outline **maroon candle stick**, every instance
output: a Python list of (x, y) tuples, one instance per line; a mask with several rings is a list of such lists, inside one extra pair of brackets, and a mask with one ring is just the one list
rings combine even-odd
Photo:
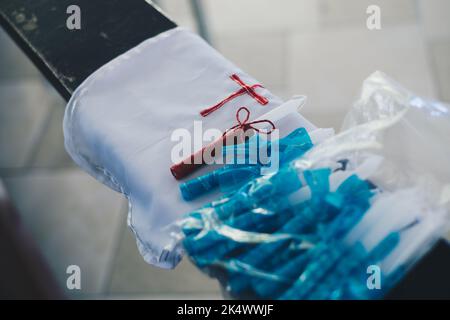
[[(212, 157), (215, 157), (215, 151), (220, 150), (231, 141), (235, 144), (242, 143), (245, 137), (245, 132), (250, 129), (259, 132), (260, 130), (252, 125), (262, 123), (267, 123), (271, 125), (272, 129), (266, 133), (270, 134), (275, 129), (275, 125), (269, 120), (259, 120), (248, 122), (250, 117), (250, 111), (245, 107), (240, 107), (236, 113), (237, 124), (224, 132), (220, 138), (191, 155), (182, 161), (170, 167), (170, 170), (173, 176), (178, 180), (182, 179), (191, 174), (206, 164), (207, 164), (204, 156), (207, 151)], [(247, 112), (244, 120), (241, 120), (240, 115), (241, 111)]]

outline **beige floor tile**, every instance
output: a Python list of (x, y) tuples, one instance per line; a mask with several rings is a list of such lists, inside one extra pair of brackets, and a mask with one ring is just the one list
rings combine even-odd
[[(5, 185), (25, 224), (49, 263), (58, 281), (69, 296), (79, 296), (102, 293), (104, 289), (105, 282), (109, 277), (109, 272), (119, 230), (124, 214), (124, 197), (110, 190), (76, 168), (67, 170), (51, 171), (44, 170), (18, 177), (5, 179)], [(69, 265), (78, 265), (81, 270), (81, 290), (68, 290), (66, 286), (67, 275), (66, 270)]]
[(331, 114), (340, 117), (347, 111), (358, 95), (363, 81), (374, 71), (379, 70), (384, 72), (418, 94), (432, 97), (436, 96), (431, 69), (425, 45), (421, 37), (419, 28), (413, 26), (384, 28), (380, 31), (372, 31), (349, 28), (306, 35), (297, 35), (292, 37), (289, 48), (290, 62), (289, 89), (291, 93), (302, 93), (308, 96), (308, 102), (304, 110), (304, 114), (325, 116)]
[(63, 124), (63, 120), (66, 102), (61, 97), (55, 97), (55, 101), (51, 109), (49, 118), (47, 121), (45, 130), (39, 142), (39, 145), (35, 147), (35, 151), (30, 160), (30, 166), (42, 168), (42, 167), (51, 168), (71, 167), (75, 165), (74, 163), (66, 151), (64, 145)]
[(438, 81), (440, 98), (445, 101), (450, 102), (450, 38), (449, 40), (440, 42), (436, 42), (431, 45), (431, 49), (433, 60), (433, 64)]
[(220, 293), (219, 285), (217, 281), (209, 278), (201, 272), (185, 258), (182, 261), (174, 270), (165, 270), (151, 266), (145, 262), (139, 254), (134, 236), (129, 228), (124, 225), (123, 234), (123, 238), (119, 247), (115, 261), (111, 280), (110, 293), (112, 296), (117, 295), (139, 295), (152, 296), (191, 294), (195, 294), (205, 296), (217, 297)]
[(429, 39), (440, 39), (444, 38), (449, 39), (450, 37), (450, 1), (446, 0), (418, 0), (419, 8), (419, 14), (420, 20), (424, 28), (425, 34)]
[(233, 62), (246, 72), (247, 72), (260, 81), (268, 88), (275, 87), (277, 88), (286, 86), (286, 67), (285, 63), (286, 49), (286, 38), (283, 33), (247, 33), (243, 33), (229, 36), (225, 35), (216, 36), (214, 44), (216, 47), (225, 57)]
[(43, 81), (37, 79), (33, 80), (23, 80), (0, 83), (0, 168), (16, 168), (26, 166), (33, 151), (40, 139), (52, 102), (49, 94), (49, 90)]
[(210, 0), (202, 0), (211, 29), (214, 34), (229, 33), (239, 34), (252, 31), (263, 32), (279, 32), (294, 29), (300, 31), (317, 27), (317, 0), (285, 0), (276, 2), (269, 0), (242, 0), (238, 1), (220, 0), (208, 1)]
[(319, 8), (319, 17), (320, 25), (324, 27), (336, 27), (340, 25), (347, 25), (360, 26), (365, 29), (368, 16), (367, 9), (370, 5), (376, 5), (380, 7), (381, 19), (381, 27), (386, 24), (388, 25), (414, 22), (417, 18), (415, 0), (328, 0), (318, 0)]
[(9, 81), (12, 80), (35, 78), (40, 78), (40, 73), (37, 69), (32, 63), (20, 49), (5, 32), (4, 30), (0, 28), (0, 82), (7, 80)]

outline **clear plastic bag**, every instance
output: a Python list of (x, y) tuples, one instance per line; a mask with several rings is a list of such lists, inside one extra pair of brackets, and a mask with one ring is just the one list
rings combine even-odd
[(318, 144), (288, 163), (283, 164), (277, 173), (255, 177), (235, 190), (230, 190), (222, 197), (189, 214), (181, 222), (184, 248), (192, 261), (201, 269), (220, 280), (231, 296), (235, 298), (278, 299), (365, 299), (382, 297), (435, 242), (448, 229), (450, 196), (450, 149), (446, 148), (450, 142), (450, 123), (449, 106), (420, 98), (409, 92), (380, 72), (376, 72), (365, 81), (360, 97), (347, 116), (341, 133)]

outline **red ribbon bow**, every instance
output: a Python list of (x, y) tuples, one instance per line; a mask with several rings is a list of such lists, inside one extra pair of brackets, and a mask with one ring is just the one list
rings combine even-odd
[[(262, 130), (252, 125), (256, 124), (261, 123), (266, 123), (270, 124), (272, 128), (267, 132), (267, 134), (271, 134), (276, 128), (273, 122), (267, 119), (248, 122), (250, 117), (250, 112), (248, 108), (246, 107), (241, 107), (237, 110), (236, 115), (236, 119), (238, 123), (224, 132), (223, 135), (224, 136), (229, 132), (236, 129), (241, 129), (244, 131), (249, 130), (247, 129), (252, 129), (259, 133)], [(242, 121), (240, 117), (241, 111), (245, 111), (246, 113), (245, 119)]]

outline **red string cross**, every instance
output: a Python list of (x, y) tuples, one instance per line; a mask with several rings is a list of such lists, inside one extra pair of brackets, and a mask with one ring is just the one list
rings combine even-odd
[(258, 94), (255, 90), (257, 88), (263, 88), (262, 84), (255, 84), (250, 86), (243, 82), (238, 75), (234, 74), (229, 77), (238, 84), (241, 88), (237, 91), (233, 93), (229, 96), (216, 104), (210, 107), (205, 109), (200, 112), (201, 116), (205, 117), (217, 110), (227, 103), (239, 96), (245, 94), (249, 95), (256, 100), (259, 104), (264, 105), (268, 104), (269, 100), (263, 96)]

